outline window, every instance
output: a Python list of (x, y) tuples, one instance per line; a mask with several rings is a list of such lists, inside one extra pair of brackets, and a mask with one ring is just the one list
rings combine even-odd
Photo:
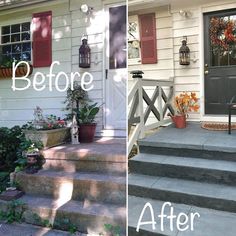
[(1, 63), (8, 62), (6, 61), (13, 60), (19, 61), (22, 60), (27, 61), (31, 61), (31, 39), (30, 26), (30, 22), (23, 22), (25, 23), (11, 25), (3, 26), (1, 29), (1, 34), (0, 55), (0, 59)]
[(128, 31), (128, 54), (129, 64), (137, 64), (141, 63), (141, 52), (140, 43), (139, 32), (138, 17), (136, 16), (132, 16), (129, 18)]
[(155, 13), (147, 13), (149, 14), (138, 15), (129, 17), (129, 22), (128, 35), (129, 33), (128, 42), (128, 55), (129, 63), (130, 65), (135, 64), (156, 64), (157, 62), (157, 55), (156, 22)]

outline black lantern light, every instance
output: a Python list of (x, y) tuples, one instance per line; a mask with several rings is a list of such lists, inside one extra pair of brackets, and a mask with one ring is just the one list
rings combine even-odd
[(79, 49), (79, 67), (82, 68), (90, 68), (91, 61), (91, 57), (90, 52), (91, 51), (87, 43), (87, 38), (83, 38), (82, 40), (82, 44)]
[(182, 40), (182, 45), (179, 50), (179, 61), (180, 65), (189, 65), (190, 63), (190, 50), (188, 46), (187, 45), (187, 36), (186, 38)]

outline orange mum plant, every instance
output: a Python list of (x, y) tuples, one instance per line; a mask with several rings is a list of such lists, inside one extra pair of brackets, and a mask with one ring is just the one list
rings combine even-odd
[(198, 102), (198, 98), (196, 97), (196, 93), (191, 92), (190, 94), (186, 92), (184, 92), (175, 97), (175, 105), (177, 109), (177, 113), (182, 115), (186, 115), (187, 113), (192, 111), (197, 112), (199, 108)]

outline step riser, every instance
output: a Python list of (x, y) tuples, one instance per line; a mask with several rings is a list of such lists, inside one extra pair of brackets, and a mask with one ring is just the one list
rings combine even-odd
[(110, 173), (120, 175), (126, 175), (126, 168), (127, 170), (126, 163), (99, 162), (85, 161), (73, 161), (63, 160), (47, 159), (45, 165), (44, 163), (43, 169), (49, 170), (48, 169), (67, 171), (65, 172), (74, 172), (78, 171), (91, 172), (106, 173)]
[[(203, 196), (191, 195), (183, 193), (173, 192), (155, 189), (141, 187), (139, 186), (129, 185), (128, 192), (129, 190), (129, 195), (140, 197), (150, 198), (163, 201), (166, 201), (190, 205), (194, 205), (200, 207), (208, 208), (236, 213), (236, 201), (232, 201), (223, 199), (217, 199)], [(216, 195), (217, 197), (217, 192)]]
[(128, 235), (135, 236), (169, 236), (165, 234), (161, 234), (156, 232), (155, 233), (141, 229), (140, 228), (138, 233), (136, 230), (136, 228), (129, 226), (128, 229)]
[(82, 200), (87, 199), (93, 201), (98, 201), (106, 203), (115, 203), (122, 204), (126, 202), (126, 188), (125, 183), (123, 184), (118, 183), (92, 180), (85, 179), (85, 180), (70, 179), (56, 178), (51, 178), (44, 176), (18, 174), (16, 179), (19, 183), (22, 190), (26, 193), (36, 195), (44, 195), (51, 196), (56, 199), (59, 198), (67, 199)]
[(101, 154), (94, 154), (86, 155), (85, 153), (79, 154), (81, 153), (71, 152), (62, 152), (56, 151), (56, 152), (49, 150), (43, 152), (43, 155), (46, 160), (49, 159), (61, 160), (76, 161), (81, 161), (79, 160), (86, 161), (91, 161), (110, 162), (116, 162), (120, 163), (121, 162), (126, 163), (126, 155), (110, 153), (109, 155)]
[[(96, 232), (98, 235), (98, 232), (105, 233), (104, 226), (105, 224), (118, 225), (120, 226), (123, 232), (125, 232), (125, 221), (122, 219), (114, 219), (104, 216), (105, 217), (100, 217), (92, 215), (86, 215), (78, 213), (71, 213), (65, 212), (62, 210), (58, 210), (57, 212), (49, 210), (50, 209), (28, 209), (24, 212), (23, 217), (25, 222), (28, 223), (41, 226), (39, 220), (35, 218), (35, 214), (36, 214), (43, 220), (49, 220), (53, 225), (53, 222), (63, 222), (64, 218), (69, 220), (71, 224), (76, 225), (80, 232), (86, 233), (90, 233)], [(64, 228), (68, 226), (60, 224), (62, 225), (61, 226), (56, 228), (63, 230), (67, 230), (69, 229)]]
[(177, 166), (165, 164), (152, 163), (144, 162), (139, 163), (141, 162), (131, 160), (129, 164), (130, 169), (131, 173), (135, 173), (145, 175), (160, 176), (174, 178), (178, 178), (197, 181), (202, 182), (214, 183), (219, 184), (219, 183), (224, 184), (236, 186), (236, 172), (230, 172), (218, 170), (213, 170), (198, 168), (182, 166)]
[(213, 151), (202, 150), (182, 148), (176, 148), (160, 147), (156, 147), (140, 145), (139, 147), (140, 153), (156, 154), (161, 155), (178, 156), (183, 157), (187, 157), (200, 158), (214, 160), (215, 160), (236, 161), (236, 154), (234, 153), (225, 152)]
[[(23, 213), (22, 220), (27, 223), (40, 226), (45, 226), (42, 221), (46, 220), (50, 222), (49, 223), (53, 225), (55, 222), (59, 223), (66, 219), (70, 220), (70, 224), (61, 224), (55, 228), (62, 230), (68, 230), (68, 227), (73, 224), (78, 228), (80, 232), (89, 233), (92, 235), (98, 235), (98, 231), (99, 232), (105, 235), (104, 224), (118, 225), (121, 229), (122, 235), (125, 235), (126, 223), (125, 217), (116, 218), (114, 219), (110, 217), (104, 216), (99, 216), (91, 214), (83, 214), (79, 212), (71, 212), (63, 211), (63, 209), (58, 208), (57, 210), (53, 210), (48, 208), (38, 208), (37, 206), (33, 207), (26, 205)], [(0, 210), (6, 213), (7, 209), (7, 202), (0, 202)], [(94, 231), (97, 234), (93, 234)]]

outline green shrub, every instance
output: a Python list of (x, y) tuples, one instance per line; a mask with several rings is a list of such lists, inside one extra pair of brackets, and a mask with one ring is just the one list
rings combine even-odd
[(17, 160), (17, 154), (19, 153), (20, 145), (24, 136), (23, 136), (21, 128), (18, 126), (14, 126), (16, 127), (10, 128), (10, 129), (5, 127), (1, 128), (0, 129), (0, 171), (6, 171), (11, 172), (9, 171), (14, 171), (16, 165), (15, 161)]

